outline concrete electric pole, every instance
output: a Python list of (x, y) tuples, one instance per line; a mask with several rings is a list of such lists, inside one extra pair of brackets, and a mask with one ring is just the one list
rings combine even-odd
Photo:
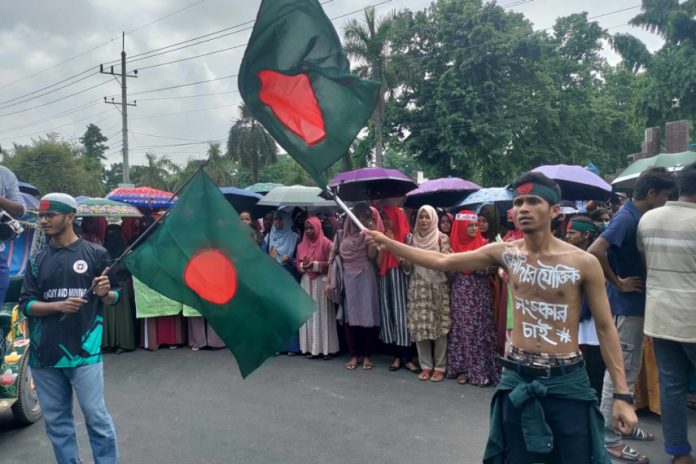
[(114, 65), (110, 66), (110, 70), (105, 71), (103, 65), (100, 65), (100, 72), (104, 74), (109, 74), (115, 77), (120, 74), (121, 96), (121, 101), (117, 103), (112, 96), (110, 101), (104, 96), (105, 103), (119, 105), (121, 106), (122, 122), (122, 145), (123, 167), (123, 184), (129, 184), (129, 161), (128, 138), (128, 125), (127, 106), (136, 106), (136, 100), (131, 103), (127, 103), (127, 78), (138, 78), (136, 69), (132, 75), (126, 74), (125, 31), (122, 37), (121, 68), (120, 73), (114, 72)]

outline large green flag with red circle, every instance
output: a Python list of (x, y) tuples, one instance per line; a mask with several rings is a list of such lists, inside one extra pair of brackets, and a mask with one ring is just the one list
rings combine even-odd
[(242, 376), (246, 377), (286, 344), (315, 310), (314, 302), (289, 273), (263, 252), (252, 238), (249, 226), (242, 223), (238, 215), (204, 171), (199, 170), (183, 190), (161, 225), (132, 252), (124, 260), (126, 266), (135, 277), (154, 290), (174, 300), (197, 309), (207, 320), (236, 357)]
[(321, 187), (327, 186), (324, 171), (345, 155), (359, 131), (364, 127), (376, 104), (380, 86), (378, 82), (362, 79), (350, 73), (350, 66), (336, 31), (317, 0), (263, 0), (240, 68), (238, 83), (241, 96), (255, 118), (259, 120), (280, 145), (310, 174)]

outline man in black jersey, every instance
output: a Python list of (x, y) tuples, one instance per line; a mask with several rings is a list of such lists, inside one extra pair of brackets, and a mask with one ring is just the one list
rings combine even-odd
[[(118, 291), (111, 290), (109, 278), (101, 275), (109, 264), (108, 252), (102, 247), (77, 237), (72, 227), (77, 207), (75, 199), (63, 193), (51, 193), (41, 199), (39, 211), (40, 225), (51, 243), (31, 257), (23, 284), (19, 307), (29, 319), (31, 339), (29, 363), (46, 424), (46, 430), (59, 464), (81, 463), (72, 410), (73, 389), (84, 415), (95, 464), (115, 463), (119, 462), (115, 427), (105, 405), (103, 390), (103, 369), (101, 351), (103, 324), (103, 306), (117, 303), (119, 296)], [(95, 289), (85, 294), (94, 283)]]

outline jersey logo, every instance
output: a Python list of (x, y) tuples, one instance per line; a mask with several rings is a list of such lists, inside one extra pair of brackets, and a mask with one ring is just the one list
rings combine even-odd
[(73, 265), (73, 269), (76, 273), (81, 274), (85, 273), (88, 269), (88, 267), (87, 263), (83, 260), (77, 260)]

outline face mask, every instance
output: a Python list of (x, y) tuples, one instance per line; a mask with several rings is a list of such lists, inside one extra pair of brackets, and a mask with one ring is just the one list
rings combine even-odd
[(610, 221), (603, 221), (602, 223), (606, 229), (606, 226), (607, 228), (610, 223)]

